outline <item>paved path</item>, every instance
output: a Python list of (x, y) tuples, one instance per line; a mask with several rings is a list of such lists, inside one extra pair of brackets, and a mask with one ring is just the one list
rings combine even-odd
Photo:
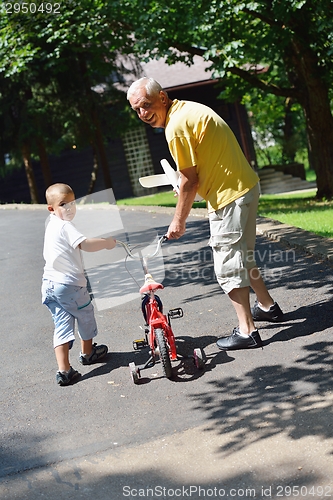
[[(52, 322), (47, 309), (40, 304), (40, 282), (43, 264), (41, 253), (46, 207), (7, 207), (0, 211), (2, 244), (0, 297), (2, 305), (0, 329), (1, 341), (1, 412), (0, 499), (68, 499), (185, 498), (328, 498), (333, 496), (332, 364), (333, 360), (332, 336), (333, 326), (331, 243), (298, 231), (295, 242), (295, 231), (264, 219), (259, 220), (257, 256), (269, 288), (286, 313), (286, 320), (282, 325), (258, 324), (265, 346), (263, 350), (222, 353), (215, 348), (216, 339), (231, 332), (236, 320), (227, 297), (218, 290), (212, 271), (211, 253), (207, 247), (208, 225), (203, 213), (196, 212), (189, 218), (186, 237), (164, 245), (165, 289), (160, 292), (166, 308), (182, 306), (185, 317), (173, 322), (179, 352), (190, 354), (194, 347), (203, 347), (207, 355), (206, 369), (199, 373), (188, 359), (175, 362), (175, 381), (163, 379), (159, 365), (143, 373), (142, 383), (136, 387), (130, 380), (128, 365), (130, 361), (140, 362), (145, 356), (132, 350), (132, 340), (140, 334), (141, 317), (138, 300), (96, 311), (100, 341), (108, 343), (111, 351), (105, 363), (81, 368), (82, 380), (71, 387), (61, 388), (55, 385), (55, 363), (52, 347)], [(137, 210), (127, 209), (120, 212), (127, 235), (134, 240), (158, 231), (161, 235), (168, 225), (172, 212), (155, 209)], [(110, 280), (113, 290), (120, 286), (117, 263), (110, 259)], [(72, 362), (77, 369), (79, 345), (73, 345)]]

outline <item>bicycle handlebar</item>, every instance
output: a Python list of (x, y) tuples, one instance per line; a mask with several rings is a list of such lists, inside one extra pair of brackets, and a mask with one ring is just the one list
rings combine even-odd
[[(128, 256), (136, 260), (141, 260), (142, 258), (143, 257), (139, 254), (133, 254), (131, 249), (129, 245), (127, 243), (117, 240), (117, 244), (120, 244), (125, 250)], [(154, 253), (146, 255), (145, 258), (147, 260), (154, 257), (159, 251), (163, 243), (169, 239), (166, 237), (168, 236), (164, 235), (158, 239), (156, 249)]]

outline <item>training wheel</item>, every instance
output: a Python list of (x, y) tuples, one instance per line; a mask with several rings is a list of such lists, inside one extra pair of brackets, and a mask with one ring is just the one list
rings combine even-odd
[(134, 384), (138, 384), (139, 383), (140, 375), (140, 371), (139, 367), (136, 366), (134, 362), (130, 362), (129, 365), (131, 377)]
[(205, 364), (205, 356), (204, 351), (200, 348), (195, 348), (193, 353), (193, 357), (195, 365), (196, 365), (197, 369), (203, 369)]

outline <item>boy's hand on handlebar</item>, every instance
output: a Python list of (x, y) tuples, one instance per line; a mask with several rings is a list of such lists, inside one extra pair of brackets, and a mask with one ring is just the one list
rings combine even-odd
[(117, 243), (116, 239), (115, 239), (111, 236), (107, 238), (105, 238), (106, 243), (106, 247), (104, 247), (108, 250), (112, 250), (111, 249), (115, 248), (115, 247)]
[(116, 241), (113, 237), (109, 237), (107, 238), (88, 238), (81, 242), (79, 246), (80, 249), (87, 252), (94, 252), (99, 251), (105, 249), (109, 249), (107, 250), (113, 249), (116, 245)]

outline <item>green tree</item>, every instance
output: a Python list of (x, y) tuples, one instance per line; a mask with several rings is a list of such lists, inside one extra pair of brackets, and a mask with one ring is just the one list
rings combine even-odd
[[(0, 21), (0, 98), (2, 102), (12, 101), (15, 94), (18, 105), (14, 124), (10, 106), (4, 106), (3, 123), (12, 122), (12, 126), (17, 129), (14, 140), (7, 140), (7, 153), (12, 152), (14, 156), (24, 152), (23, 161), (26, 169), (32, 202), (38, 201), (31, 161), (31, 153), (39, 154), (46, 184), (50, 182), (46, 151), (55, 152), (59, 144), (66, 145), (66, 141), (81, 145), (90, 143), (103, 170), (105, 187), (112, 187), (105, 149), (105, 136), (119, 134), (127, 123), (123, 108), (128, 108), (124, 94), (117, 91), (113, 84), (120, 74), (126, 71), (119, 58), (119, 48), (124, 53), (129, 52), (133, 41), (131, 34), (119, 18), (118, 3), (99, 0), (83, 0), (61, 4), (60, 12), (56, 14), (40, 10), (34, 13), (15, 12), (5, 4)], [(94, 92), (96, 85), (103, 86), (103, 93)], [(9, 138), (10, 134), (5, 132), (5, 137)], [(27, 2), (28, 6), (37, 3)], [(6, 148), (3, 140), (2, 149)]]
[(305, 133), (304, 118), (300, 105), (287, 98), (278, 97), (272, 94), (265, 94), (257, 89), (253, 89), (250, 95), (246, 94), (243, 98), (243, 103), (247, 108), (254, 140), (255, 147), (259, 166), (270, 164), (285, 164), (295, 162), (297, 153), (301, 151), (306, 151), (307, 143), (307, 138)]
[(123, 5), (127, 12), (127, 17), (135, 26), (137, 52), (150, 58), (166, 56), (170, 63), (180, 60), (193, 64), (193, 55), (197, 54), (210, 61), (215, 77), (222, 78), (228, 92), (238, 96), (250, 93), (253, 88), (299, 103), (304, 112), (310, 157), (317, 176), (317, 198), (333, 198), (333, 119), (330, 106), (332, 91), (333, 61), (333, 34), (332, 0), (264, 0), (245, 2), (241, 0), (158, 0), (124, 0)]

